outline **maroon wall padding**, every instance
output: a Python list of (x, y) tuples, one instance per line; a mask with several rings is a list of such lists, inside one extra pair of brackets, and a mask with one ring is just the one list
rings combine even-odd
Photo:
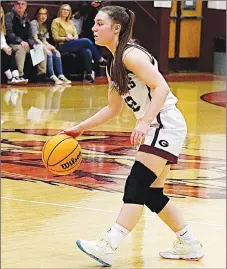
[[(159, 68), (162, 73), (168, 73), (168, 57), (169, 37), (169, 33), (170, 13), (171, 9), (167, 8), (154, 8), (153, 1), (113, 1), (112, 4), (123, 6), (128, 8), (135, 12), (136, 20), (134, 30), (134, 38), (138, 39), (141, 45), (145, 47), (150, 53), (156, 57), (159, 63)], [(153, 19), (146, 13), (148, 13), (155, 19)]]
[(219, 37), (226, 38), (226, 10), (208, 9), (207, 6), (207, 1), (203, 1), (203, 17), (202, 24), (201, 41), (200, 50), (199, 67), (199, 71), (204, 72), (213, 72), (214, 68), (213, 69), (214, 63), (214, 56), (213, 58), (215, 48), (214, 43), (215, 43), (215, 39)]

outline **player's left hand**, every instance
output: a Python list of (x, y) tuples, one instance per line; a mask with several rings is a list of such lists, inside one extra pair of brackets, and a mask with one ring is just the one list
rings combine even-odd
[(139, 146), (142, 142), (143, 143), (146, 136), (150, 127), (150, 125), (144, 121), (140, 121), (136, 126), (132, 133), (130, 138), (131, 144), (135, 146)]

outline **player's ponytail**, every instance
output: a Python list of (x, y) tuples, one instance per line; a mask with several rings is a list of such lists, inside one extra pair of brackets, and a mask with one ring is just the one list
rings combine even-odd
[(119, 93), (121, 95), (125, 94), (129, 91), (128, 86), (128, 77), (122, 60), (124, 51), (127, 46), (128, 42), (132, 39), (132, 34), (135, 17), (134, 13), (130, 10), (129, 9), (117, 6), (107, 6), (103, 8), (102, 7), (101, 11), (106, 12), (112, 21), (121, 25), (121, 27), (119, 35), (119, 42), (115, 53), (113, 62), (111, 70), (111, 77), (112, 79), (115, 83), (115, 88)]

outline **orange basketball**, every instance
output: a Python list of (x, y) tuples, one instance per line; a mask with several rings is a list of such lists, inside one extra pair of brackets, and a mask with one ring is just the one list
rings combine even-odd
[(59, 134), (50, 138), (45, 144), (43, 148), (42, 155), (42, 160), (46, 168), (51, 172), (58, 175), (67, 175), (75, 171), (79, 166), (82, 160), (82, 155), (81, 148), (77, 140), (65, 134)]

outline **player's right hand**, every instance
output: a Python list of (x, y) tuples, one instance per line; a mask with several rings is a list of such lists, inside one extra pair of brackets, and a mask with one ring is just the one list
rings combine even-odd
[(78, 137), (79, 136), (84, 132), (79, 125), (75, 125), (77, 126), (74, 126), (68, 129), (61, 131), (60, 134), (65, 134), (70, 136), (74, 138)]

